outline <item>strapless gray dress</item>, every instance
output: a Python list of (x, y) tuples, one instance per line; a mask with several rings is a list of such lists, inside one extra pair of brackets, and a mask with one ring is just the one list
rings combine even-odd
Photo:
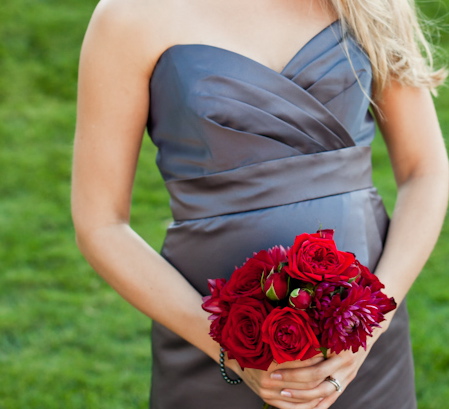
[[(209, 45), (185, 44), (172, 46), (162, 54), (154, 70), (150, 86), (151, 106), (148, 122), (149, 134), (158, 148), (157, 164), (168, 188), (174, 221), (168, 229), (161, 254), (202, 294), (207, 295), (207, 278), (227, 277), (254, 252), (280, 244), (287, 246), (292, 244), (295, 236), (304, 232), (314, 232), (321, 227), (336, 230), (336, 241), (339, 249), (355, 253), (361, 262), (374, 269), (381, 253), (388, 228), (388, 218), (381, 200), (372, 184), (370, 147), (375, 131), (374, 121), (368, 110), (372, 76), (369, 60), (350, 35), (343, 33), (338, 20), (313, 37), (291, 60), (280, 73), (238, 53)], [(232, 386), (223, 381), (217, 364), (207, 356), (155, 321), (152, 331), (153, 364), (150, 409), (261, 409), (262, 401), (244, 384)], [(416, 409), (413, 368), (406, 308), (402, 305), (388, 330), (375, 345), (355, 379), (332, 407), (336, 409)]]

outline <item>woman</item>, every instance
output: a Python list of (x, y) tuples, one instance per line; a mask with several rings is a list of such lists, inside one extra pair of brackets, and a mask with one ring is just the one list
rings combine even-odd
[[(333, 408), (415, 408), (412, 365), (404, 298), (435, 244), (446, 209), (448, 178), (446, 153), (429, 92), (444, 79), (444, 73), (431, 70), (419, 54), (417, 41), (424, 45), (411, 4), (406, 0), (337, 0), (333, 1), (289, 0), (275, 1), (229, 0), (225, 2), (167, 0), (162, 2), (151, 0), (102, 0), (94, 13), (83, 46), (80, 69), (78, 118), (75, 145), (73, 183), (73, 214), (79, 248), (95, 269), (129, 302), (154, 320), (151, 409), (194, 408), (260, 408), (263, 401), (280, 409)], [(386, 287), (385, 292), (401, 305), (375, 333), (367, 350), (279, 365), (273, 363), (267, 372), (251, 369), (241, 370), (233, 359), (225, 362), (245, 383), (232, 387), (222, 380), (218, 366), (219, 346), (210, 338), (207, 314), (201, 308), (201, 298), (207, 292), (206, 279), (227, 276), (253, 252), (278, 244), (289, 245), (296, 234), (315, 231), (321, 226), (336, 229), (336, 241), (340, 249), (353, 252), (377, 274)], [(158, 164), (169, 191), (174, 218), (160, 257), (129, 226), (131, 191), (142, 135), (146, 125), (159, 150)], [(390, 223), (370, 179), (370, 143), (375, 132), (369, 105), (375, 106), (376, 117), (389, 151), (398, 187), (397, 203)]]

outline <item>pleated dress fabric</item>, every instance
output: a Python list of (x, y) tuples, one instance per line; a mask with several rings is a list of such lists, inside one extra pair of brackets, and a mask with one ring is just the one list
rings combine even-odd
[[(350, 35), (343, 33), (338, 20), (312, 38), (290, 61), (280, 73), (238, 53), (210, 45), (186, 44), (172, 46), (162, 54), (154, 70), (150, 86), (151, 102), (147, 131), (158, 148), (157, 164), (168, 188), (174, 221), (168, 228), (162, 254), (201, 294), (207, 295), (207, 278), (229, 277), (236, 266), (240, 266), (254, 252), (277, 245), (291, 246), (295, 236), (304, 232), (314, 233), (319, 228), (336, 229), (335, 238), (339, 249), (355, 253), (360, 261), (374, 269), (381, 254), (389, 223), (382, 201), (372, 184), (370, 147), (376, 127), (368, 109), (372, 75), (368, 57)], [(230, 386), (222, 379), (217, 364), (203, 353), (155, 321), (152, 331), (153, 364), (150, 409), (261, 409), (263, 402), (245, 384)], [(388, 330), (375, 345), (357, 376), (332, 407), (336, 409), (416, 409), (413, 369), (406, 308), (401, 306)]]

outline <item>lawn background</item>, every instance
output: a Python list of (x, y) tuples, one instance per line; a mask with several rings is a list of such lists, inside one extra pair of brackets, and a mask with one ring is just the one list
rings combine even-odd
[[(75, 245), (69, 207), (71, 155), (75, 116), (76, 79), (79, 49), (85, 29), (97, 1), (3, 0), (0, 9), (0, 336), (0, 409), (106, 408), (115, 409), (147, 407), (150, 372), (150, 321), (121, 300), (92, 270), (82, 258)], [(411, 291), (409, 298), (418, 395), (421, 409), (441, 409), (449, 406), (449, 327), (446, 323), (449, 312), (448, 268), (449, 264), (449, 225), (446, 221), (439, 243), (425, 269)], [(155, 149), (145, 137), (134, 193), (132, 225), (152, 246), (160, 248), (165, 228), (170, 220), (167, 204), (168, 199), (154, 164)], [(374, 149), (375, 180), (391, 212), (395, 188), (381, 138), (376, 138)], [(422, 8), (430, 18), (438, 18), (443, 29), (440, 45), (448, 50), (449, 0), (422, 2)], [(449, 92), (445, 87), (436, 102), (444, 133), (449, 136)]]

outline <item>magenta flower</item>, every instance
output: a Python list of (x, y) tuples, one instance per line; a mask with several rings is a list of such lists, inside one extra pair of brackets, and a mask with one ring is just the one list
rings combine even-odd
[(287, 261), (287, 250), (282, 246), (275, 246), (267, 250), (262, 250), (254, 254), (252, 258), (259, 263), (259, 264), (264, 270), (267, 276), (270, 271), (280, 272), (284, 265)]
[(321, 333), (321, 346), (329, 349), (337, 354), (344, 350), (351, 350), (356, 353), (361, 345), (366, 350), (366, 338), (372, 335), (374, 328), (379, 327), (379, 323), (385, 320), (384, 314), (396, 307), (394, 300), (387, 298), (381, 291), (372, 292), (370, 287), (363, 287), (355, 283), (339, 283), (345, 286), (324, 286), (319, 292), (317, 288), (315, 317), (319, 319), (319, 333)]

